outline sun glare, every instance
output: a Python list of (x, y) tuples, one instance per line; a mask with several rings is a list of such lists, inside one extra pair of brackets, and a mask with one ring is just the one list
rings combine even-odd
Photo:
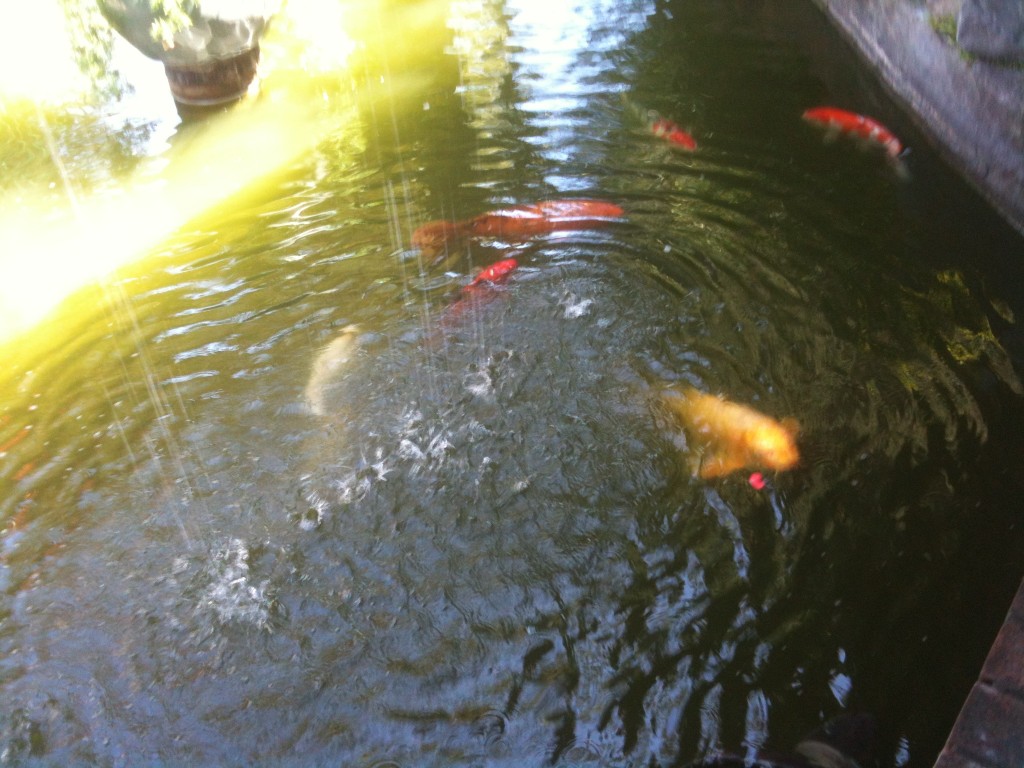
[(345, 6), (338, 2), (325, 2), (321, 0), (287, 0), (284, 10), (285, 14), (281, 21), (290, 44), (297, 54), (294, 62), (310, 73), (336, 70), (346, 66), (355, 46), (353, 41), (343, 31), (349, 28)]
[(56, 0), (34, 0), (19, 4), (16, 17), (0, 25), (0, 106), (7, 100), (31, 99), (37, 102), (59, 102), (69, 99), (81, 92), (85, 84), (78, 68), (73, 59), (64, 15)]
[[(50, 141), (51, 158), (64, 182), (64, 188), (33, 189), (27, 182), (0, 202), (0, 343), (38, 324), (66, 297), (88, 284), (100, 285), (113, 271), (148, 254), (191, 220), (248, 189), (311, 150), (324, 136), (342, 129), (349, 116), (344, 100), (310, 97), (331, 84), (329, 70), (339, 75), (352, 48), (336, 3), (292, 0), (286, 8), (298, 16), (281, 20), (284, 36), (266, 40), (272, 64), (276, 56), (287, 76), (266, 79), (262, 94), (204, 122), (182, 146), (168, 145), (129, 178), (91, 193), (76, 196), (74, 158), (61, 158)], [(74, 81), (66, 67), (74, 68), (66, 38), (52, 32), (63, 27), (63, 18), (53, 0), (25, 5), (36, 20), (27, 27), (46, 30), (44, 45), (25, 42), (21, 23), (7, 26), (0, 53), (13, 59), (0, 69), (33, 76), (10, 87), (3, 81), (0, 94), (15, 94), (38, 103), (66, 96), (55, 85)], [(44, 110), (36, 109), (42, 130), (46, 133)]]

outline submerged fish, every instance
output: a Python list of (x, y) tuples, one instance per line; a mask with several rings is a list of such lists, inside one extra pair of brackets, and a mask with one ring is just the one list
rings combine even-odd
[(623, 216), (624, 212), (620, 206), (606, 201), (587, 199), (567, 199), (520, 205), (485, 213), (464, 221), (436, 221), (425, 224), (415, 230), (412, 239), (413, 246), (427, 253), (433, 253), (456, 241), (476, 237), (485, 237), (503, 239), (524, 239), (556, 231), (596, 228)]
[(518, 261), (514, 258), (509, 258), (494, 263), (480, 271), (473, 279), (470, 283), (463, 288), (464, 291), (468, 291), (484, 282), (494, 283), (502, 279), (518, 267)]
[(428, 347), (439, 342), (442, 334), (461, 322), (467, 313), (480, 311), (482, 307), (496, 297), (496, 293), (490, 288), (502, 281), (520, 265), (515, 258), (507, 258), (496, 262), (484, 268), (467, 284), (463, 286), (461, 296), (441, 313), (433, 333), (427, 337)]
[(668, 389), (662, 393), (664, 401), (680, 419), (691, 443), (691, 468), (694, 475), (704, 478), (721, 477), (739, 469), (763, 467), (775, 470), (788, 470), (799, 462), (799, 452), (795, 442), (798, 426), (793, 419), (778, 421), (749, 407), (691, 389), (683, 391)]
[(623, 93), (622, 101), (628, 115), (632, 115), (631, 120), (643, 124), (647, 131), (656, 137), (664, 140), (674, 147), (689, 151), (696, 150), (697, 142), (691, 134), (682, 129), (679, 125), (652, 109), (644, 109)]
[(881, 147), (891, 159), (897, 159), (903, 151), (903, 146), (899, 139), (887, 128), (873, 118), (833, 107), (822, 106), (806, 110), (802, 116), (805, 121), (825, 128), (830, 131), (860, 139)]
[(359, 328), (355, 325), (349, 325), (344, 328), (338, 336), (319, 353), (312, 366), (310, 375), (304, 392), (307, 405), (311, 413), (318, 416), (325, 416), (325, 390), (340, 370), (351, 361), (357, 349), (359, 340)]
[(650, 129), (653, 135), (666, 141), (672, 145), (688, 151), (696, 150), (697, 145), (696, 140), (688, 133), (679, 127), (677, 124), (666, 118), (656, 116), (650, 124)]
[(841, 715), (825, 724), (803, 739), (792, 752), (777, 753), (759, 750), (754, 755), (724, 752), (690, 764), (685, 768), (865, 768), (874, 764), (878, 743), (877, 722), (873, 716), (865, 713), (851, 713)]

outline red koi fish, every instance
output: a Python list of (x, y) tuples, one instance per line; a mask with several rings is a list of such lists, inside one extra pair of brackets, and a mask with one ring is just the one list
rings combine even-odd
[(693, 137), (672, 121), (662, 117), (658, 116), (650, 123), (650, 129), (654, 136), (665, 140), (672, 145), (681, 149), (688, 151), (692, 151), (696, 149), (697, 143)]
[(464, 291), (470, 291), (483, 282), (495, 283), (501, 280), (518, 267), (518, 261), (514, 258), (508, 258), (494, 263), (484, 269), (474, 277), (472, 281), (463, 288)]
[(780, 422), (749, 407), (691, 389), (681, 392), (670, 388), (663, 393), (664, 401), (680, 419), (690, 441), (690, 466), (694, 475), (704, 478), (721, 477), (740, 469), (762, 467), (780, 471), (791, 469), (799, 462), (799, 452), (794, 440), (799, 428), (794, 420), (786, 419)]
[(427, 337), (428, 346), (434, 346), (442, 340), (444, 332), (460, 324), (467, 314), (479, 314), (483, 307), (497, 297), (496, 292), (487, 288), (503, 280), (518, 267), (518, 261), (514, 258), (508, 258), (496, 262), (484, 268), (467, 285), (463, 286), (461, 295), (456, 301), (442, 311), (433, 333)]
[(619, 206), (609, 202), (587, 199), (567, 199), (529, 204), (488, 212), (464, 221), (438, 221), (427, 223), (414, 231), (412, 239), (413, 246), (425, 252), (433, 253), (453, 242), (474, 237), (489, 237), (503, 239), (523, 239), (556, 231), (595, 228), (621, 217), (625, 211)]
[(881, 146), (891, 159), (896, 160), (903, 151), (903, 146), (899, 139), (886, 127), (872, 118), (833, 107), (817, 107), (806, 110), (802, 116), (805, 121), (824, 127), (831, 131), (837, 132)]
[(697, 147), (697, 142), (693, 137), (674, 122), (664, 117), (653, 109), (644, 109), (623, 93), (622, 100), (625, 109), (630, 121), (643, 124), (648, 132), (659, 139), (663, 139), (672, 146), (687, 151), (694, 151)]

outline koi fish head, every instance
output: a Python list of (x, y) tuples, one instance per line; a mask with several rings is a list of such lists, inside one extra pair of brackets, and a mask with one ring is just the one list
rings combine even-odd
[(799, 453), (795, 440), (799, 427), (792, 418), (779, 421), (748, 406), (728, 401), (716, 395), (703, 393), (695, 389), (689, 389), (684, 392), (669, 389), (663, 392), (664, 401), (680, 419), (688, 438), (689, 463), (694, 474), (704, 478), (722, 477), (743, 468), (765, 468), (779, 471), (793, 468), (799, 461)]
[(798, 428), (795, 422), (787, 419), (782, 422), (766, 420), (758, 424), (749, 431), (746, 437), (746, 446), (763, 466), (776, 470), (786, 470), (795, 466), (799, 461), (799, 453), (795, 441), (795, 436)]

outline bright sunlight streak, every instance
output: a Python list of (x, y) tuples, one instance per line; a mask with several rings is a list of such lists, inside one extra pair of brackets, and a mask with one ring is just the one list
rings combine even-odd
[(16, 13), (0, 26), (0, 104), (9, 99), (30, 98), (38, 102), (61, 102), (81, 92), (86, 84), (72, 57), (72, 48), (67, 34), (65, 17), (56, 0), (33, 0), (19, 5)]
[[(330, 94), (343, 94), (338, 78), (353, 47), (336, 3), (293, 0), (287, 7), (298, 15), (276, 20), (287, 39), (273, 39), (275, 26), (264, 42), (267, 61), (280, 64), (280, 76), (265, 78), (261, 97), (242, 102), (229, 112), (209, 118), (183, 148), (171, 145), (125, 182), (80, 198), (75, 192), (74, 173), (68, 173), (50, 140), (50, 154), (64, 182), (64, 190), (43, 189), (34, 195), (21, 190), (16, 199), (0, 200), (0, 341), (5, 341), (40, 322), (57, 304), (80, 288), (100, 281), (116, 269), (150, 252), (191, 220), (246, 189), (308, 152), (330, 132), (337, 132), (351, 115), (344, 104), (331, 103)], [(67, 40), (51, 30), (63, 27), (63, 19), (50, 1), (26, 4), (24, 13), (42, 14), (37, 22), (50, 40), (47, 46), (27, 44), (26, 58), (3, 67), (22, 76), (29, 71), (67, 81), (67, 71), (27, 65), (26, 61), (70, 65)], [(62, 95), (37, 85), (18, 84), (38, 105), (45, 94)], [(21, 22), (3, 34), (26, 37)], [(44, 111), (37, 110), (41, 130), (48, 135)], [(0, 52), (9, 55), (12, 48), (0, 41)], [(64, 203), (54, 204), (56, 191)]]

